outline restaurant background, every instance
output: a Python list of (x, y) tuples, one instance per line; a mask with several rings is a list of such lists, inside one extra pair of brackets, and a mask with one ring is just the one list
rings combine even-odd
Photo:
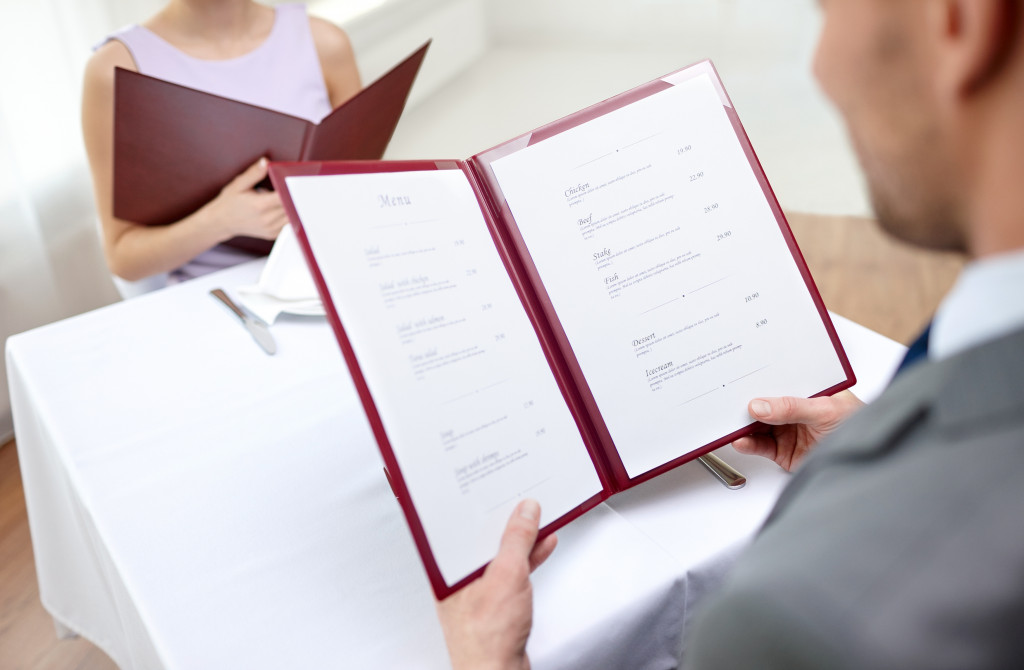
[[(814, 84), (810, 66), (819, 18), (811, 0), (537, 0), (309, 0), (310, 12), (334, 21), (349, 31), (364, 82), (370, 82), (429, 37), (435, 40), (387, 156), (391, 158), (465, 158), (511, 137), (697, 60), (714, 59), (783, 207), (793, 211), (863, 215), (870, 213), (855, 163), (839, 121)], [(79, 121), (82, 71), (93, 46), (117, 28), (148, 17), (164, 3), (157, 0), (0, 0), (0, 343), (11, 335), (119, 300), (103, 261)], [(0, 445), (13, 436), (5, 362), (0, 360)]]

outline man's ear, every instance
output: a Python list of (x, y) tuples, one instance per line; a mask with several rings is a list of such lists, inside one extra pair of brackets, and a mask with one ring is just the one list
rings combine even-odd
[(933, 0), (927, 4), (929, 30), (934, 41), (939, 89), (958, 97), (971, 94), (982, 88), (1002, 70), (1012, 52), (1021, 30), (1021, 4), (1019, 0)]

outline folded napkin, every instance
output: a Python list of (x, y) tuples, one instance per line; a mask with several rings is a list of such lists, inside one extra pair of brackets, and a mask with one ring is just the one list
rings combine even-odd
[(248, 310), (267, 323), (272, 323), (282, 313), (316, 316), (323, 316), (325, 312), (295, 235), (291, 226), (284, 226), (270, 253), (257, 285), (238, 288), (239, 299)]

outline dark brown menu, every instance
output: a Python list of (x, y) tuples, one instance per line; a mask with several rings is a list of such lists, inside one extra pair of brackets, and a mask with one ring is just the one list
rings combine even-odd
[[(164, 225), (182, 219), (213, 199), (225, 185), (263, 155), (273, 161), (380, 159), (391, 139), (430, 44), (429, 42), (316, 124), (300, 118), (190, 88), (117, 67), (115, 74), (115, 104), (113, 216), (141, 225)], [(251, 238), (234, 238), (231, 245), (256, 253), (268, 253), (273, 242)]]

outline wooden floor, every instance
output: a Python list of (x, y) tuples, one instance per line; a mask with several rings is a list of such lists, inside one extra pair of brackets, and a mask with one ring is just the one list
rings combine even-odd
[(52, 620), (40, 603), (16, 446), (12, 442), (0, 448), (0, 668), (14, 670), (116, 670), (116, 665), (98, 648), (83, 639), (58, 640)]
[[(871, 220), (848, 217), (832, 217), (791, 214), (788, 219), (828, 308), (905, 344), (913, 340), (953, 281), (963, 262), (958, 257), (927, 254), (895, 243), (882, 234)], [(57, 640), (52, 622), (40, 604), (16, 448), (12, 442), (0, 449), (0, 668), (104, 670), (116, 667), (105, 654), (84, 640)]]
[(964, 262), (960, 255), (926, 252), (895, 241), (881, 231), (873, 220), (856, 217), (839, 217), (789, 213), (788, 220), (826, 305), (829, 309), (904, 344), (912, 342), (930, 319), (941, 299), (952, 285)]

